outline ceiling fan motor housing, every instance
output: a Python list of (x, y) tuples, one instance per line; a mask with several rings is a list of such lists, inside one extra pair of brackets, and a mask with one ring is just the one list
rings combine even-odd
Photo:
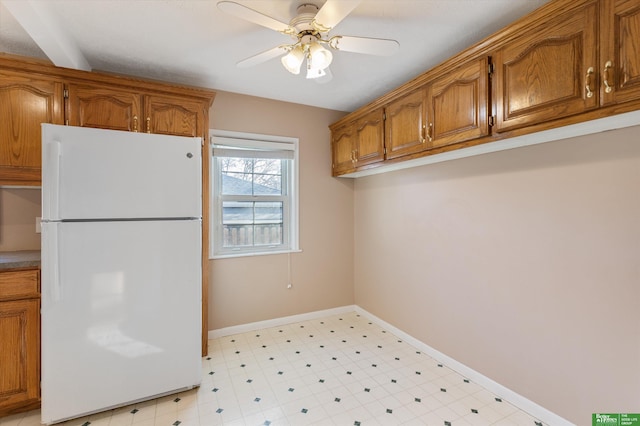
[(299, 33), (306, 33), (312, 35), (319, 33), (312, 24), (315, 17), (319, 9), (316, 5), (309, 3), (302, 3), (297, 9), (297, 16), (290, 21), (289, 25), (296, 30), (296, 34), (300, 37)]

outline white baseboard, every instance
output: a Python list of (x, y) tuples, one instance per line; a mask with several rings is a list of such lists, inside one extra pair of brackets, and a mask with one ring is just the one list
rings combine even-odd
[(576, 426), (574, 424), (482, 374), (444, 354), (379, 318), (356, 305), (350, 305), (341, 307), (273, 319), (208, 331), (208, 338), (213, 339), (241, 333), (289, 324), (334, 315), (355, 312), (366, 317), (381, 327), (392, 333), (449, 368), (455, 371), (471, 381), (479, 385), (548, 425), (559, 426)]
[(574, 426), (576, 425), (528, 399), (523, 396), (500, 384), (467, 366), (444, 354), (388, 323), (356, 305), (354, 310), (359, 314), (366, 317), (378, 325), (397, 336), (409, 344), (415, 347), (444, 365), (462, 375), (471, 381), (479, 385), (513, 405), (540, 420), (545, 424), (556, 426)]
[(213, 339), (241, 333), (247, 332), (294, 323), (304, 321), (325, 317), (327, 316), (354, 312), (356, 308), (355, 304), (341, 307), (318, 311), (273, 319), (217, 329), (208, 331), (208, 339)]

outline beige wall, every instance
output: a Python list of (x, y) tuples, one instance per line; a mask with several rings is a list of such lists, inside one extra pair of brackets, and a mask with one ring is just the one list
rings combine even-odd
[(572, 139), (447, 162), (359, 179), (355, 182), (355, 303), (427, 344), (580, 426), (590, 424), (592, 412), (637, 412), (640, 399), (640, 147), (637, 137), (640, 126)]
[(218, 92), (210, 113), (210, 128), (299, 138), (300, 172), (300, 245), (302, 252), (290, 254), (293, 289), (287, 289), (288, 273), (288, 255), (274, 255), (211, 260), (210, 265), (209, 329), (213, 330), (225, 327), (353, 304), (353, 181), (331, 178), (331, 161), (329, 124), (340, 118), (345, 113), (230, 93)]
[(40, 234), (35, 233), (35, 218), (41, 216), (41, 189), (4, 188), (0, 188), (0, 251), (35, 250), (40, 250)]

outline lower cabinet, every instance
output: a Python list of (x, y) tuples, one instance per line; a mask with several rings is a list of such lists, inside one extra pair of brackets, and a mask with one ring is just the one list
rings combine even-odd
[(40, 403), (40, 311), (39, 270), (35, 269), (0, 271), (0, 417), (11, 414), (29, 410), (39, 407)]

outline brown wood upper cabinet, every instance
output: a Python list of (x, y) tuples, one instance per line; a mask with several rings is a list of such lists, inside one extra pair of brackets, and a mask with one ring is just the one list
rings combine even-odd
[(66, 124), (74, 126), (186, 136), (197, 136), (207, 140), (208, 126), (208, 111), (214, 96), (212, 91), (120, 76), (58, 68), (42, 61), (0, 54), (0, 150), (0, 185), (41, 185), (41, 123)]
[(89, 127), (125, 131), (138, 131), (141, 127), (142, 114), (141, 105), (141, 95), (130, 90), (122, 90), (109, 86), (69, 83), (67, 87), (67, 116), (68, 124), (72, 126)]
[(524, 35), (507, 44), (494, 54), (496, 67), (493, 81), (495, 90), (497, 126), (498, 132), (526, 126), (581, 113), (598, 107), (599, 90), (598, 86), (597, 1), (577, 1), (578, 7), (562, 13), (527, 30)]
[(602, 105), (606, 105), (625, 102), (640, 99), (640, 2), (636, 0), (605, 0), (600, 2), (600, 74), (601, 78), (600, 91)]
[(488, 58), (475, 59), (446, 74), (429, 82), (423, 87), (388, 104), (386, 108), (385, 134), (386, 158), (391, 159), (473, 139), (489, 134), (488, 118), (489, 110), (489, 75)]
[(379, 108), (366, 114), (352, 122), (342, 126), (332, 129), (333, 174), (336, 175), (350, 172), (373, 163), (379, 162), (384, 160), (384, 116), (383, 109)]
[(423, 87), (388, 104), (385, 109), (386, 118), (385, 123), (385, 136), (386, 158), (391, 159), (414, 153), (417, 153), (428, 149), (426, 132), (427, 112), (427, 90)]
[(0, 70), (0, 138), (0, 185), (30, 185), (39, 184), (41, 172), (41, 123), (64, 124), (63, 95), (63, 83), (58, 79)]
[(436, 79), (429, 85), (427, 98), (428, 102), (427, 121), (425, 130), (427, 142), (430, 148), (436, 148), (478, 138), (489, 134), (488, 118), (489, 112), (489, 70), (488, 59), (487, 57), (471, 61), (455, 70)]
[(354, 140), (355, 136), (354, 127), (352, 123), (332, 129), (332, 155), (333, 159), (332, 170), (333, 175), (336, 175), (346, 173), (355, 169), (355, 163), (353, 153), (354, 147), (356, 144)]
[(194, 137), (199, 136), (204, 138), (208, 130), (204, 128), (205, 118), (205, 114), (208, 118), (208, 106), (199, 101), (193, 101), (176, 97), (155, 95), (146, 95), (144, 98), (145, 131), (152, 133)]
[(81, 84), (68, 84), (68, 96), (67, 113), (69, 125), (128, 131), (166, 134), (184, 136), (204, 136), (203, 126), (206, 109), (201, 102), (187, 100), (176, 97), (137, 93), (108, 86)]

